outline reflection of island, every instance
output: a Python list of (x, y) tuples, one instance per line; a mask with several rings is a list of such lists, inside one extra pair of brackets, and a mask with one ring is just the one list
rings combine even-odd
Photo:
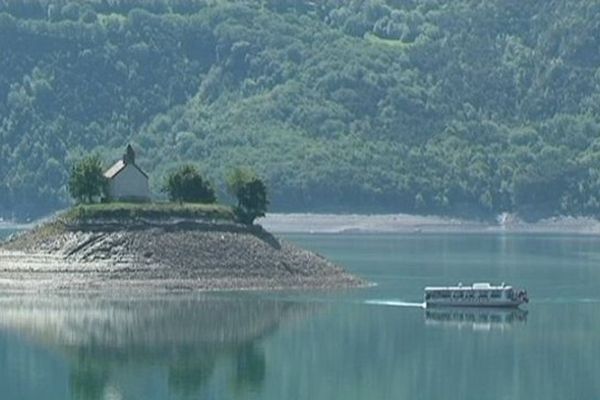
[(15, 332), (64, 356), (67, 360), (70, 370), (69, 382), (73, 398), (97, 399), (107, 397), (107, 390), (118, 391), (119, 370), (123, 368), (143, 370), (149, 366), (160, 367), (169, 392), (183, 397), (196, 396), (213, 375), (216, 367), (225, 365), (231, 389), (240, 391), (260, 389), (266, 373), (266, 358), (260, 343), (262, 339), (276, 331), (283, 320), (303, 318), (315, 311), (315, 306), (261, 299), (251, 296), (204, 296), (174, 296), (138, 300), (77, 297), (67, 296), (35, 299), (31, 297), (0, 297), (0, 329)]
[(497, 328), (502, 329), (508, 328), (515, 323), (525, 323), (527, 319), (527, 311), (516, 308), (507, 309), (505, 308), (468, 308), (446, 307), (444, 308), (429, 308), (424, 311), (426, 325), (431, 326), (443, 326), (461, 328), (471, 328), (474, 330), (488, 330)]

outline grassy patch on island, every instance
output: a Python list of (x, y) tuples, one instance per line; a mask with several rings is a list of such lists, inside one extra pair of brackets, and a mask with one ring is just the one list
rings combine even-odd
[(215, 220), (235, 220), (231, 207), (225, 205), (217, 204), (179, 203), (132, 203), (116, 202), (114, 203), (90, 204), (84, 204), (75, 206), (62, 215), (63, 220), (67, 222), (73, 222), (82, 220), (97, 219), (128, 219), (151, 218), (185, 218)]

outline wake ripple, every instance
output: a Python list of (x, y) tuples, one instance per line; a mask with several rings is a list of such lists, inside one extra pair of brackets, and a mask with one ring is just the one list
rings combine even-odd
[(397, 307), (410, 307), (425, 308), (425, 303), (412, 302), (408, 302), (399, 300), (367, 300), (363, 303), (370, 305), (394, 306)]
[(591, 304), (589, 303), (595, 304), (600, 303), (600, 298), (543, 298), (541, 299), (536, 299), (533, 301), (537, 304)]

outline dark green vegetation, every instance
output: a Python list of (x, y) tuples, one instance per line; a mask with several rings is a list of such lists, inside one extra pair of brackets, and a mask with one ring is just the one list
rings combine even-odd
[(180, 167), (168, 175), (164, 184), (163, 191), (167, 193), (170, 200), (180, 202), (211, 203), (217, 202), (214, 190), (209, 182), (204, 179), (195, 166), (187, 164)]
[(106, 196), (108, 183), (106, 179), (103, 175), (103, 169), (101, 161), (99, 156), (89, 156), (78, 161), (73, 165), (68, 184), (70, 195), (78, 202), (92, 203), (95, 198), (99, 199)]
[(106, 159), (117, 159), (124, 143), (131, 141), (139, 150), (139, 164), (150, 173), (155, 191), (168, 171), (182, 162), (198, 161), (212, 182), (223, 182), (227, 172), (238, 165), (250, 166), (267, 179), (274, 210), (387, 211), (481, 215), (513, 210), (529, 216), (549, 214), (600, 214), (600, 38), (597, 34), (600, 5), (595, 1), (497, 0), (384, 0), (304, 2), (299, 0), (237, 1), (165, 0), (143, 1), (76, 1), (29, 0), (0, 2), (0, 213), (20, 217), (38, 215), (66, 205), (70, 161), (95, 150)]
[(235, 196), (237, 200), (237, 204), (234, 208), (234, 212), (238, 220), (243, 223), (251, 226), (257, 217), (264, 217), (269, 203), (267, 196), (267, 190), (265, 184), (256, 174), (251, 171), (239, 169), (235, 169), (228, 177), (227, 182), (229, 191), (231, 195)]
[[(227, 206), (218, 205), (216, 195), (211, 183), (206, 180), (193, 164), (185, 164), (167, 174), (162, 190), (168, 195), (171, 203), (127, 202), (114, 202), (108, 196), (108, 181), (103, 174), (102, 163), (96, 154), (77, 161), (72, 169), (68, 184), (70, 193), (78, 206), (61, 215), (63, 221), (73, 221), (98, 218), (105, 219), (168, 218), (172, 217), (183, 218), (235, 219), (243, 224), (252, 225), (256, 218), (265, 216), (268, 204), (266, 184), (251, 170), (236, 168), (230, 174), (227, 181), (229, 194), (237, 199), (237, 204), (233, 209)], [(134, 162), (133, 149), (127, 146), (128, 159)]]

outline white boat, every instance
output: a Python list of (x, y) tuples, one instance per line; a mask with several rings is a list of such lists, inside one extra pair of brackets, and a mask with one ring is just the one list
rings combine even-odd
[(504, 283), (498, 286), (491, 285), (490, 283), (475, 283), (471, 286), (463, 286), (460, 282), (457, 286), (443, 287), (425, 287), (425, 302), (427, 307), (436, 306), (478, 307), (517, 307), (522, 304), (528, 302), (528, 298), (526, 290), (514, 288)]

